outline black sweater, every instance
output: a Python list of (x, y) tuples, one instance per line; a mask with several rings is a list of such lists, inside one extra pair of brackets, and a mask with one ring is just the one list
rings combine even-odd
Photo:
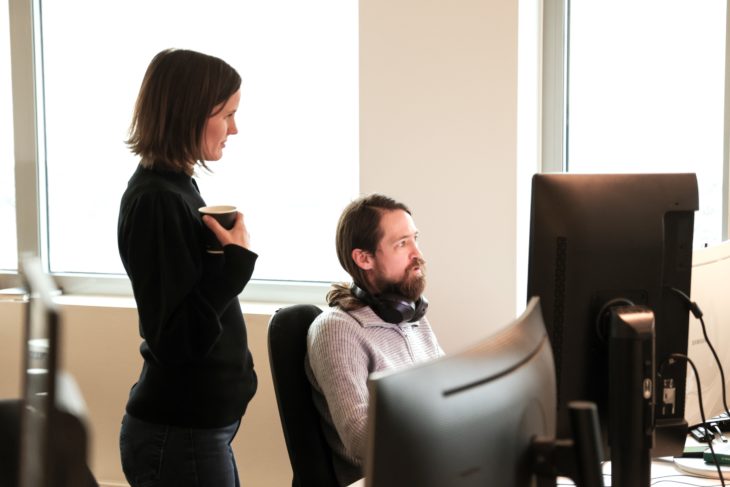
[(208, 254), (203, 241), (213, 235), (200, 218), (198, 208), (205, 205), (194, 180), (185, 174), (145, 169), (140, 165), (130, 180), (121, 201), (118, 225), (118, 243), (121, 259), (131, 281), (138, 310), (140, 335), (143, 339), (140, 349), (144, 362), (139, 380), (132, 388), (126, 408), (128, 413), (138, 419), (154, 423), (203, 428), (214, 428), (229, 425), (241, 418), (258, 385), (247, 341), (246, 327), (237, 297), (252, 276), (257, 254), (237, 245), (225, 245), (223, 254)]

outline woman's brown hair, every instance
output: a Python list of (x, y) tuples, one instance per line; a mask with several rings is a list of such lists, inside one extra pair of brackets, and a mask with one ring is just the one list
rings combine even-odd
[(235, 69), (219, 58), (189, 50), (167, 49), (157, 54), (150, 63), (144, 76), (135, 106), (127, 143), (133, 153), (141, 157), (141, 164), (145, 167), (192, 174), (195, 163), (206, 168), (201, 143), (206, 122), (217, 106), (223, 104), (241, 88), (241, 78)]

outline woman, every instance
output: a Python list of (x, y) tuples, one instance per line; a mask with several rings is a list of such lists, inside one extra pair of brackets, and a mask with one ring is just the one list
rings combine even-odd
[[(230, 445), (257, 384), (243, 317), (237, 297), (252, 275), (257, 255), (249, 250), (249, 236), (240, 212), (232, 229), (228, 231), (207, 215), (202, 220), (197, 209), (206, 205), (192, 176), (196, 166), (221, 159), (227, 137), (237, 133), (234, 115), (239, 104), (241, 79), (235, 70), (218, 58), (188, 50), (165, 50), (156, 55), (147, 69), (138, 95), (127, 144), (141, 160), (122, 197), (118, 225), (118, 243), (121, 258), (132, 285), (138, 310), (140, 335), (143, 339), (140, 349), (144, 362), (138, 382), (131, 389), (121, 430), (120, 443), (123, 470), (130, 486), (239, 486), (234, 456)], [(204, 241), (214, 235), (222, 245), (223, 253), (206, 253)]]

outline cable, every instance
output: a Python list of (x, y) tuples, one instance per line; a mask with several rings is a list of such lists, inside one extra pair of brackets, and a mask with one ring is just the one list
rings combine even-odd
[[(661, 378), (664, 366), (668, 364), (671, 365), (674, 361), (680, 359), (685, 360), (691, 367), (694, 373), (697, 384), (700, 413), (703, 424), (707, 423), (705, 415), (699, 374), (693, 361), (686, 355), (675, 353), (671, 353), (667, 359), (663, 361), (659, 368), (658, 374)], [(721, 467), (715, 453), (712, 440), (708, 443), (711, 451), (712, 457), (718, 473), (722, 486), (725, 487), (724, 478)]]

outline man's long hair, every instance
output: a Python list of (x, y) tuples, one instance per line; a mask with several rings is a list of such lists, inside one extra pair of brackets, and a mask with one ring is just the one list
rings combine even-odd
[[(380, 224), (382, 216), (386, 211), (402, 210), (411, 215), (409, 208), (404, 204), (382, 194), (371, 194), (359, 198), (351, 202), (344, 210), (338, 222), (336, 233), (336, 248), (339, 261), (344, 270), (352, 277), (353, 283), (362, 289), (367, 290), (366, 284), (365, 271), (356, 264), (352, 257), (352, 251), (359, 248), (374, 255), (383, 234)], [(353, 295), (350, 285), (345, 283), (333, 284), (333, 289), (329, 291), (326, 298), (330, 307), (338, 306), (347, 311), (362, 307), (366, 305)]]

